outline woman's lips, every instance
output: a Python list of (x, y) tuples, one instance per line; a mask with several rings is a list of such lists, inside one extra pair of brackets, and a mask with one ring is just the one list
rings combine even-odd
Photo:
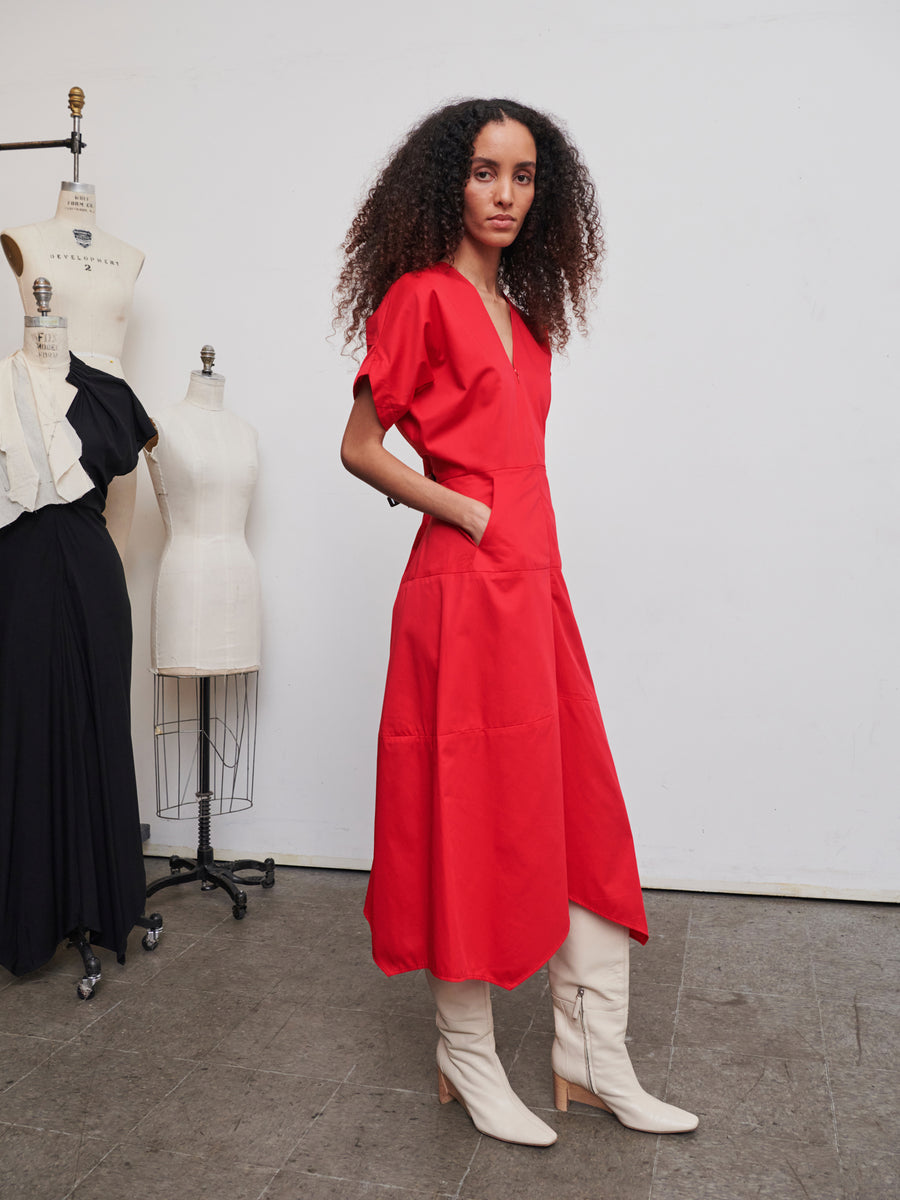
[(489, 222), (499, 226), (506, 227), (514, 224), (516, 220), (512, 217), (507, 215), (500, 215), (489, 218)]

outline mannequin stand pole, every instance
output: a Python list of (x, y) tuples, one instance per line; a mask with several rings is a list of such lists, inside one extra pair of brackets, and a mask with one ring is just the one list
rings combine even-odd
[[(247, 859), (217, 863), (210, 840), (211, 802), (215, 794), (210, 790), (211, 725), (210, 677), (202, 677), (199, 681), (200, 710), (198, 736), (198, 842), (196, 860), (190, 860), (177, 855), (170, 856), (170, 876), (158, 879), (147, 887), (147, 897), (164, 888), (200, 880), (202, 891), (211, 891), (217, 888), (223, 888), (231, 898), (233, 917), (239, 921), (246, 915), (247, 897), (243, 887), (257, 885), (267, 888), (274, 887), (275, 862), (271, 857), (263, 861)], [(236, 873), (250, 870), (261, 872), (259, 876), (241, 876)]]

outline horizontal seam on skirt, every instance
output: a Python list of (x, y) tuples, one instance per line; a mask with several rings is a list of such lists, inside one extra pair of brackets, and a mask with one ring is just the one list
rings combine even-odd
[(561, 565), (550, 564), (546, 566), (534, 567), (520, 567), (501, 569), (488, 569), (482, 570), (469, 567), (456, 571), (444, 571), (423, 575), (418, 575), (402, 579), (400, 586), (448, 576), (459, 575), (489, 576), (500, 575), (514, 575), (539, 572), (561, 571)]
[(524, 722), (492, 726), (477, 726), (431, 733), (423, 732), (417, 732), (406, 734), (388, 734), (379, 732), (379, 740), (403, 740), (413, 738), (432, 739), (469, 733), (477, 733), (507, 730), (527, 727), (554, 719), (557, 714), (552, 713)]

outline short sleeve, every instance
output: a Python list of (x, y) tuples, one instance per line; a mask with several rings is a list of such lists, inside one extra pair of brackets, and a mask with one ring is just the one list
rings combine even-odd
[(420, 276), (407, 273), (394, 283), (366, 325), (367, 352), (353, 383), (354, 397), (362, 380), (369, 380), (379, 421), (387, 430), (409, 411), (416, 396), (433, 384), (433, 368), (437, 359), (436, 314), (432, 290)]
[(68, 379), (78, 390), (69, 411), (69, 419), (82, 441), (82, 463), (87, 473), (104, 496), (110, 480), (116, 476), (128, 474), (136, 466), (141, 449), (156, 433), (155, 427), (136, 395), (124, 380), (86, 365), (72, 355)]
[(133, 424), (133, 431), (135, 451), (135, 466), (141, 450), (157, 435), (156, 426), (133, 391), (129, 388), (131, 395), (132, 407), (131, 412)]

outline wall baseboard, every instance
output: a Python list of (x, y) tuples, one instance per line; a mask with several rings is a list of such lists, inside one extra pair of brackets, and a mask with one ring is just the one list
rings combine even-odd
[(816, 884), (801, 884), (779, 881), (745, 882), (671, 879), (656, 877), (642, 878), (642, 887), (646, 889), (779, 897), (871, 902), (895, 904), (900, 903), (900, 890), (890, 889), (839, 888)]
[[(269, 851), (260, 851), (244, 848), (240, 850), (222, 849), (214, 847), (216, 861), (225, 862), (249, 858), (262, 860), (270, 856), (274, 858), (276, 866), (315, 867), (334, 869), (369, 871), (371, 867), (371, 860), (321, 856), (312, 856), (281, 854), (273, 854)], [(196, 854), (196, 846), (172, 846), (150, 843), (144, 846), (144, 857), (158, 857), (162, 859), (175, 855), (193, 859)]]
[[(900, 904), (900, 890), (888, 889), (838, 888), (815, 884), (800, 884), (780, 881), (752, 882), (739, 882), (716, 880), (685, 880), (650, 876), (642, 880), (642, 887), (649, 890), (682, 891), (811, 899), (820, 899)], [(277, 866), (306, 867), (366, 871), (371, 868), (371, 860), (361, 859), (281, 854), (273, 856)], [(144, 856), (164, 858), (174, 855), (193, 858), (196, 848), (185, 846), (166, 846), (152, 843), (144, 846)], [(216, 849), (217, 861), (229, 861), (247, 857), (266, 858), (266, 852), (220, 850)]]

